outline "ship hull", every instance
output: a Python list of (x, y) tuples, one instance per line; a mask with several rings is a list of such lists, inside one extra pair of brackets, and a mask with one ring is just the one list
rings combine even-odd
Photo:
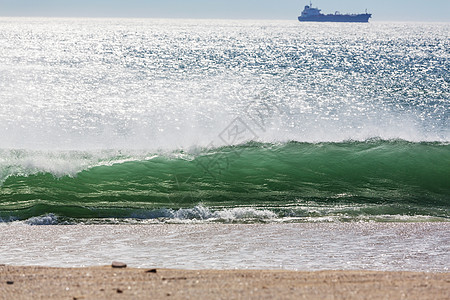
[(323, 14), (319, 15), (306, 17), (299, 16), (298, 19), (301, 22), (348, 22), (363, 23), (367, 23), (369, 19), (370, 17), (371, 19), (371, 14), (346, 15), (324, 15)]

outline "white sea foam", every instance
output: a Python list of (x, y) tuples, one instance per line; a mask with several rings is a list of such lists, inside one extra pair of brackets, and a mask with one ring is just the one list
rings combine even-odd
[(162, 209), (150, 211), (143, 211), (135, 213), (131, 216), (134, 218), (152, 220), (156, 220), (164, 222), (179, 222), (183, 223), (198, 222), (239, 222), (247, 220), (265, 220), (269, 221), (277, 218), (277, 215), (273, 212), (269, 210), (247, 207), (241, 207), (217, 209), (206, 207), (201, 204), (191, 208), (171, 209)]
[(270, 209), (246, 207), (224, 208), (216, 208), (206, 207), (201, 204), (191, 208), (144, 210), (132, 213), (130, 218), (107, 218), (95, 219), (97, 218), (86, 219), (62, 218), (54, 214), (46, 214), (41, 216), (33, 217), (23, 221), (19, 221), (15, 218), (9, 217), (8, 221), (0, 218), (0, 223), (36, 225), (59, 225), (82, 224), (198, 224), (221, 223), (282, 223), (353, 223), (357, 222), (370, 223), (374, 222), (378, 223), (395, 222), (448, 222), (447, 218), (423, 215), (385, 214), (373, 215), (357, 214), (359, 215), (349, 214), (343, 211), (334, 213), (328, 213), (322, 212), (314, 215), (317, 210), (313, 208), (306, 214), (304, 209), (295, 213), (279, 215)]
[(26, 224), (31, 225), (52, 225), (61, 224), (58, 219), (58, 216), (57, 216), (53, 214), (47, 214), (47, 215), (35, 217), (30, 218), (23, 222)]
[[(135, 161), (151, 160), (158, 157), (158, 154), (153, 154), (146, 151), (128, 150), (103, 150), (81, 151), (68, 151), (16, 150), (0, 149), (0, 184), (4, 182), (9, 176), (28, 176), (40, 173), (49, 173), (56, 177), (68, 176), (75, 177), (79, 172), (100, 166), (110, 166)], [(167, 153), (165, 156), (169, 158), (173, 156), (179, 157), (184, 155)]]

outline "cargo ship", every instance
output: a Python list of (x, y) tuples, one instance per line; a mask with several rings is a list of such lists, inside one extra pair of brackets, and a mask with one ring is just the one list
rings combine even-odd
[(367, 23), (370, 18), (371, 18), (372, 14), (367, 13), (361, 14), (340, 14), (338, 11), (334, 14), (322, 14), (320, 9), (316, 8), (313, 8), (311, 2), (310, 5), (306, 5), (302, 13), (298, 18), (299, 22), (348, 22)]

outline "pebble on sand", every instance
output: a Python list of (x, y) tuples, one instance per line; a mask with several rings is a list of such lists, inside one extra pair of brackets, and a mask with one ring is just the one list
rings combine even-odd
[(147, 273), (157, 273), (157, 269), (150, 269), (145, 272)]
[(115, 268), (125, 268), (128, 266), (124, 263), (120, 262), (112, 262), (112, 267)]

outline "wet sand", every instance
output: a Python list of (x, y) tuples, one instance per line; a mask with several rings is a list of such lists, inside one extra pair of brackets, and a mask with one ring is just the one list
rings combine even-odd
[(110, 266), (82, 268), (16, 267), (2, 265), (0, 269), (0, 299), (158, 299), (162, 298), (171, 299), (282, 299), (431, 299), (450, 299), (450, 273), (386, 272), (364, 271), (329, 271), (307, 272), (275, 270), (273, 271), (245, 270), (191, 270), (116, 268)]

